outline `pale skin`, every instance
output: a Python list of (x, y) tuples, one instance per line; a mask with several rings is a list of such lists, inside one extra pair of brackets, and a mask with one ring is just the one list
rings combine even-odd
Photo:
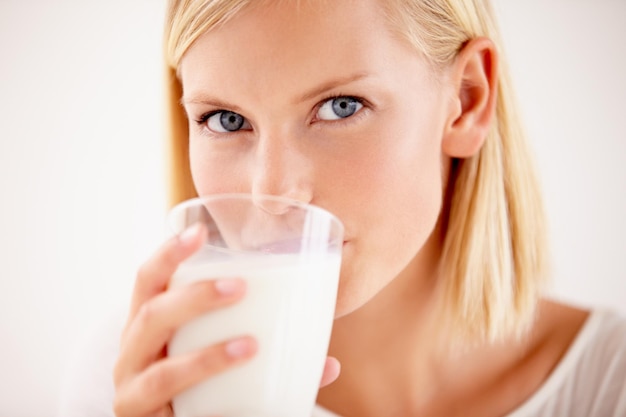
[[(451, 65), (435, 71), (420, 54), (391, 32), (381, 17), (376, 0), (359, 0), (356, 8), (352, 2), (327, 2), (323, 8), (312, 7), (313, 2), (269, 4), (244, 10), (221, 27), (201, 36), (185, 54), (179, 68), (184, 91), (182, 102), (189, 117), (191, 170), (198, 193), (245, 192), (282, 195), (321, 206), (336, 214), (347, 228), (335, 322), (327, 365), (321, 385), (337, 380), (321, 390), (317, 402), (345, 417), (424, 416), (502, 416), (516, 407), (536, 391), (562, 356), (586, 318), (587, 312), (542, 299), (535, 323), (525, 338), (443, 354), (431, 337), (438, 324), (433, 308), (437, 301), (436, 268), (443, 244), (440, 217), (451, 158), (467, 158), (479, 151), (493, 118), (496, 98), (497, 52), (492, 42), (482, 37), (468, 42)], [(199, 314), (233, 303), (245, 297), (244, 281), (208, 281), (166, 292), (167, 283), (176, 266), (203, 243), (200, 230), (190, 230), (186, 235), (170, 241), (145, 264), (138, 275), (115, 375), (117, 395), (115, 407), (118, 417), (170, 416), (170, 400), (179, 391), (254, 356), (257, 342), (247, 336), (180, 358), (166, 358), (163, 350), (175, 329)]]

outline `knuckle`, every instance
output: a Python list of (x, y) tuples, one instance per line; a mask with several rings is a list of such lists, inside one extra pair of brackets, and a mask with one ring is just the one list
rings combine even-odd
[(195, 316), (213, 308), (216, 298), (210, 282), (206, 281), (200, 281), (188, 285), (184, 285), (179, 288), (175, 289), (176, 293), (176, 301), (180, 303), (181, 312), (183, 310), (187, 313)]
[(213, 281), (199, 281), (193, 285), (187, 286), (189, 291), (191, 292), (200, 305), (206, 305), (206, 300), (214, 300), (218, 298)]
[(222, 348), (212, 347), (198, 353), (198, 354), (192, 361), (191, 366), (201, 369), (206, 374), (212, 374), (217, 373), (226, 368), (231, 361)]
[(153, 302), (149, 301), (143, 303), (139, 309), (137, 316), (137, 319), (140, 325), (144, 326), (148, 326), (154, 321), (154, 317), (157, 315), (156, 308)]
[(163, 367), (158, 367), (152, 370), (145, 378), (143, 382), (143, 392), (150, 396), (156, 397), (160, 397), (165, 393), (166, 389), (171, 382), (169, 377), (166, 371)]

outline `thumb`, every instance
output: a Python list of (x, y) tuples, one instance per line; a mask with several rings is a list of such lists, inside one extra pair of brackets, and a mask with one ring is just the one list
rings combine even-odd
[(328, 385), (335, 381), (339, 376), (341, 367), (340, 363), (336, 358), (332, 357), (327, 357), (323, 372), (322, 378), (320, 384), (320, 388)]

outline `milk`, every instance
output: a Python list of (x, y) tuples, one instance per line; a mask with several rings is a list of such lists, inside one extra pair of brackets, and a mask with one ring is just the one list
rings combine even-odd
[(333, 319), (340, 265), (340, 254), (257, 254), (239, 255), (236, 260), (222, 259), (207, 261), (201, 254), (180, 265), (170, 282), (173, 287), (204, 279), (241, 277), (247, 281), (247, 292), (243, 300), (231, 306), (208, 313), (187, 324), (176, 333), (168, 347), (168, 355), (177, 355), (244, 335), (252, 335), (258, 340), (258, 351), (254, 358), (206, 380), (176, 397), (172, 403), (176, 417), (204, 417), (216, 415), (222, 417), (310, 417), (315, 401), (325, 362)]

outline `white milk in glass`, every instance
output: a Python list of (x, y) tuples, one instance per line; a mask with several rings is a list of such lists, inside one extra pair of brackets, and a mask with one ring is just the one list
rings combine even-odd
[(173, 402), (176, 417), (206, 417), (214, 414), (223, 417), (310, 417), (315, 401), (324, 366), (333, 320), (341, 257), (337, 254), (316, 254), (246, 255), (235, 260), (205, 260), (200, 254), (179, 266), (172, 279), (171, 287), (205, 279), (241, 277), (247, 281), (247, 293), (243, 300), (231, 306), (207, 313), (179, 329), (168, 346), (168, 355), (176, 355), (198, 349), (244, 335), (252, 335), (258, 340), (258, 351), (254, 358), (206, 380), (176, 397)]

